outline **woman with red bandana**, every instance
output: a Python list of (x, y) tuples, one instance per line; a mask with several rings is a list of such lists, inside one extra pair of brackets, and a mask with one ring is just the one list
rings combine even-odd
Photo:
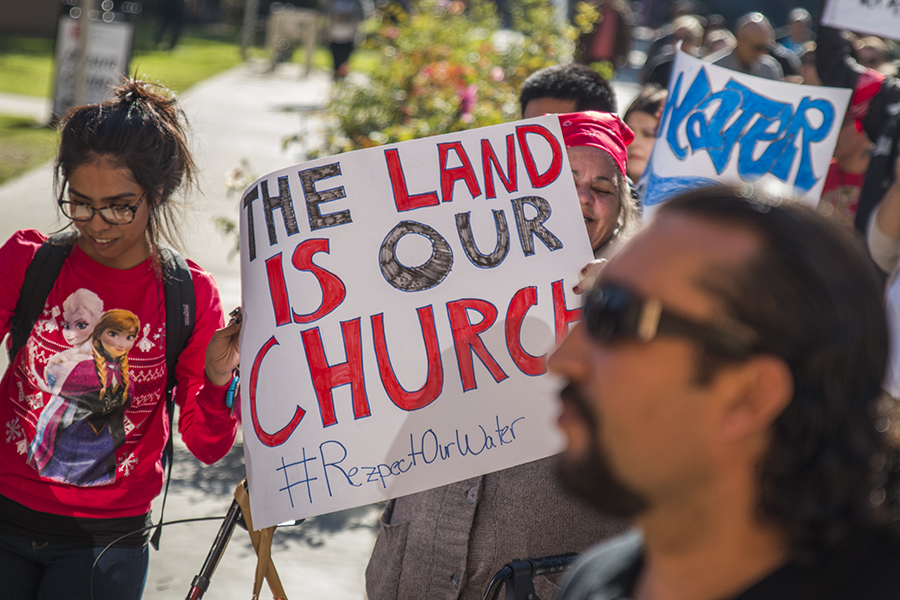
[[(589, 509), (587, 505), (561, 489), (555, 477), (555, 457), (550, 457), (389, 501), (382, 516), (381, 527), (366, 573), (367, 600), (415, 600), (426, 597), (436, 600), (481, 600), (492, 577), (507, 562), (525, 557), (535, 558), (581, 551), (624, 528), (625, 524)], [(616, 114), (588, 111), (558, 115), (586, 226), (595, 257), (610, 256), (636, 225), (634, 204), (625, 177), (627, 160), (626, 147), (634, 135)], [(534, 579), (536, 595), (545, 600), (553, 600), (559, 579), (558, 575)]]
[(608, 258), (617, 251), (621, 241), (629, 236), (637, 224), (637, 210), (626, 178), (627, 164), (627, 147), (634, 138), (633, 132), (618, 115), (593, 111), (559, 114), (564, 141), (585, 224), (595, 258)]

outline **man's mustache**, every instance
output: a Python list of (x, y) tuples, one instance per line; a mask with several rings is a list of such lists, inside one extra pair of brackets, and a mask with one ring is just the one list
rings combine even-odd
[(589, 403), (586, 397), (578, 387), (578, 386), (569, 380), (566, 385), (560, 390), (559, 395), (561, 401), (575, 409), (583, 419), (591, 425), (596, 425), (597, 417)]

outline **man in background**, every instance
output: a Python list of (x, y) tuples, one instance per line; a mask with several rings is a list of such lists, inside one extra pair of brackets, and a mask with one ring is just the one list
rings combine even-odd
[(754, 12), (746, 15), (738, 21), (735, 29), (736, 45), (732, 50), (727, 50), (720, 54), (711, 55), (708, 59), (713, 64), (739, 72), (755, 76), (779, 81), (784, 79), (781, 66), (769, 53), (774, 43), (774, 31), (768, 19), (760, 13)]
[(523, 118), (530, 118), (550, 113), (556, 114), (585, 111), (616, 112), (616, 96), (611, 84), (597, 72), (585, 65), (577, 63), (569, 63), (544, 68), (530, 75), (523, 83), (520, 93), (520, 104)]

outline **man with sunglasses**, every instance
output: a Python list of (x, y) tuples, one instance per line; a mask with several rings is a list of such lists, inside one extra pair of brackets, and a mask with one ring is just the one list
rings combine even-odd
[(549, 367), (565, 379), (559, 423), (569, 442), (559, 462), (562, 481), (600, 510), (633, 520), (635, 529), (588, 552), (571, 574), (562, 597), (566, 600), (596, 599), (789, 600), (900, 599), (900, 488), (897, 407), (880, 396), (889, 345), (878, 277), (855, 241), (809, 208), (721, 187), (691, 192), (662, 205), (653, 222), (606, 265), (596, 286), (586, 293), (583, 318), (551, 357)]
[(726, 49), (720, 53), (711, 55), (707, 60), (716, 65), (739, 72), (768, 79), (781, 81), (785, 78), (780, 64), (769, 53), (774, 44), (774, 31), (770, 22), (765, 16), (757, 12), (752, 12), (739, 19), (735, 27), (736, 45), (733, 49)]

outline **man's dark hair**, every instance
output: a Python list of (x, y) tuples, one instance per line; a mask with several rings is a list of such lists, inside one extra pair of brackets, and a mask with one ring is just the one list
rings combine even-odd
[(585, 65), (577, 63), (569, 63), (544, 68), (532, 74), (523, 82), (520, 92), (520, 106), (522, 114), (530, 101), (542, 98), (552, 98), (576, 101), (575, 111), (584, 111), (617, 112), (617, 107), (615, 94), (609, 82), (597, 72)]
[[(759, 241), (759, 253), (738, 268), (715, 269), (696, 282), (719, 299), (726, 316), (752, 329), (757, 335), (759, 351), (781, 357), (790, 369), (794, 386), (793, 399), (771, 426), (771, 444), (758, 469), (760, 485), (758, 508), (760, 518), (781, 528), (787, 535), (794, 555), (800, 560), (809, 559), (845, 540), (850, 530), (888, 530), (896, 536), (900, 511), (900, 462), (896, 433), (898, 425), (896, 402), (884, 395), (881, 388), (889, 349), (883, 290), (879, 277), (858, 241), (811, 209), (796, 203), (770, 198), (761, 193), (716, 186), (687, 193), (661, 206), (658, 215), (679, 214), (750, 231)], [(705, 348), (698, 367), (723, 361)]]

